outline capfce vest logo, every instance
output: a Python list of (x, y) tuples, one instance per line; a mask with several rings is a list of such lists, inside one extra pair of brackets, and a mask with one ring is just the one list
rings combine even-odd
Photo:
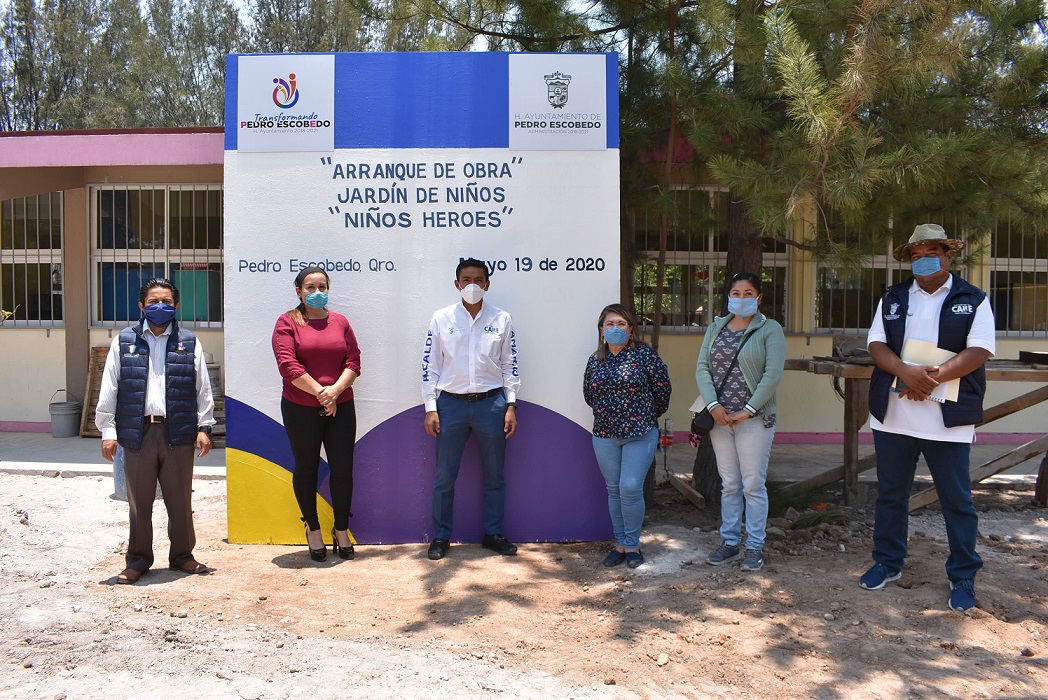
[(296, 73), (289, 73), (287, 81), (280, 77), (273, 77), (273, 83), (277, 85), (273, 90), (272, 97), (274, 104), (281, 109), (287, 109), (293, 107), (298, 101), (300, 95), (297, 88)]
[(951, 311), (955, 314), (963, 314), (965, 315), (974, 313), (974, 308), (972, 304), (964, 303), (958, 303), (960, 304), (955, 304), (951, 307)]
[(571, 80), (572, 76), (563, 74), (559, 71), (555, 71), (553, 74), (545, 75), (544, 79), (547, 85), (547, 98), (552, 107), (559, 109), (564, 107), (568, 101), (568, 86)]

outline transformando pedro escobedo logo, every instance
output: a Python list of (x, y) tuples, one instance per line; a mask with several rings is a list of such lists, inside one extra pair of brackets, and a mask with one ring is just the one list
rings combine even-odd
[[(535, 113), (514, 114), (514, 128), (543, 133), (584, 133), (593, 129), (600, 129), (603, 125), (604, 114), (600, 113), (535, 112)], [(547, 100), (554, 110), (563, 110), (569, 100), (569, 85), (573, 77), (558, 71), (543, 76), (547, 89)]]
[(288, 109), (294, 106), (300, 97), (297, 88), (296, 74), (290, 73), (287, 81), (279, 77), (274, 77), (273, 82), (276, 86), (273, 91), (272, 98), (275, 105), (279, 108), (284, 109)]
[(271, 79), (275, 86), (272, 91), (272, 102), (280, 111), (273, 114), (258, 112), (254, 113), (251, 119), (241, 121), (240, 128), (263, 133), (280, 130), (297, 131), (303, 133), (314, 132), (332, 127), (330, 119), (323, 119), (314, 111), (301, 114), (290, 114), (284, 111), (293, 108), (299, 101), (301, 94), (296, 73), (291, 72), (286, 76), (277, 76)]

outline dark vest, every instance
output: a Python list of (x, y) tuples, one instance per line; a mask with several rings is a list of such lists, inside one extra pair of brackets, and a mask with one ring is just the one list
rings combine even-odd
[[(986, 297), (985, 293), (953, 274), (951, 289), (943, 303), (940, 314), (938, 347), (958, 354), (967, 347), (967, 337), (975, 317), (976, 310)], [(958, 401), (940, 404), (945, 428), (979, 424), (983, 417), (983, 400), (986, 388), (985, 367), (981, 366), (969, 374), (960, 378)], [(887, 338), (887, 344), (896, 355), (901, 355), (908, 307), (909, 291), (914, 281), (913, 276), (906, 281), (893, 285), (885, 293), (881, 303), (882, 320)], [(889, 389), (895, 377), (875, 366), (870, 384), (869, 407), (870, 413), (882, 422), (886, 418)]]
[[(180, 328), (175, 320), (166, 347), (166, 394), (165, 398), (166, 424), (170, 445), (194, 444), (197, 433), (197, 417), (195, 351), (196, 339), (194, 333)], [(126, 449), (141, 450), (145, 426), (144, 416), (149, 368), (149, 345), (142, 335), (142, 323), (122, 330), (119, 335), (120, 369), (118, 384), (116, 415), (117, 440)]]

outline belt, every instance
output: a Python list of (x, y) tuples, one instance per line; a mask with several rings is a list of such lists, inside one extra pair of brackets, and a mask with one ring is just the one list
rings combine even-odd
[(503, 387), (499, 387), (486, 392), (459, 394), (443, 391), (441, 393), (442, 395), (446, 395), (457, 399), (475, 402), (495, 396), (503, 391)]
[(165, 416), (155, 415), (147, 415), (144, 417), (146, 423), (150, 423), (154, 424), (159, 423), (165, 423), (166, 421)]

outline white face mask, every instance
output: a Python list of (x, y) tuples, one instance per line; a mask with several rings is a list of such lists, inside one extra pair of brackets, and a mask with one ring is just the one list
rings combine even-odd
[(477, 304), (483, 298), (485, 291), (483, 288), (476, 284), (469, 284), (460, 290), (461, 298), (468, 304)]

